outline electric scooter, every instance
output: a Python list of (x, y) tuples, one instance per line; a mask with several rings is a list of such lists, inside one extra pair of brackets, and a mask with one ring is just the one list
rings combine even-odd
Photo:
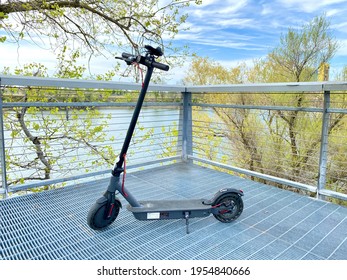
[(116, 196), (116, 192), (122, 195), (129, 204), (126, 208), (132, 212), (135, 218), (139, 220), (186, 219), (186, 232), (189, 233), (189, 218), (206, 217), (213, 214), (216, 219), (224, 223), (229, 223), (237, 219), (241, 214), (243, 210), (243, 191), (231, 188), (220, 189), (211, 199), (164, 200), (157, 200), (139, 201), (124, 187), (124, 175), (121, 181), (121, 174), (125, 171), (123, 166), (128, 149), (141, 109), (148, 87), (153, 71), (156, 68), (165, 71), (169, 71), (169, 66), (156, 61), (157, 58), (163, 55), (162, 49), (145, 46), (146, 52), (144, 56), (125, 53), (120, 57), (115, 58), (123, 60), (129, 65), (136, 64), (146, 66), (147, 70), (140, 94), (120, 153), (118, 161), (113, 168), (108, 188), (101, 198), (100, 197), (90, 209), (87, 218), (88, 225), (95, 230), (102, 230), (114, 222), (117, 217), (122, 206), (121, 202)]

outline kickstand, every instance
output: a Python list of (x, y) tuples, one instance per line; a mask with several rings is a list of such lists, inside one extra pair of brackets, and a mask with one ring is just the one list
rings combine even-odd
[(189, 211), (185, 212), (186, 228), (186, 233), (189, 234), (190, 233), (189, 230), (189, 212), (187, 212)]

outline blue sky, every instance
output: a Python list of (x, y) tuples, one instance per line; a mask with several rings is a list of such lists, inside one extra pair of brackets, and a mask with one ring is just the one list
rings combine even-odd
[(279, 44), (280, 34), (285, 34), (289, 27), (297, 28), (310, 21), (315, 17), (325, 13), (330, 21), (332, 34), (340, 42), (340, 48), (331, 63), (332, 71), (337, 71), (347, 64), (347, 0), (262, 0), (258, 1), (252, 0), (203, 0), (203, 4), (199, 6), (194, 5), (189, 8), (189, 17), (186, 25), (191, 30), (180, 33), (176, 39), (189, 44), (192, 50), (201, 56), (207, 56), (225, 65), (235, 65), (241, 61), (250, 62), (254, 59), (263, 57)]
[[(183, 25), (190, 30), (179, 33), (175, 39), (175, 44), (179, 45), (186, 44), (190, 46), (190, 50), (200, 56), (207, 56), (217, 61), (226, 67), (235, 66), (245, 60), (249, 65), (253, 60), (264, 57), (278, 44), (281, 33), (286, 33), (289, 27), (299, 27), (316, 17), (325, 13), (331, 22), (332, 33), (340, 43), (340, 48), (331, 63), (331, 76), (336, 72), (341, 70), (347, 63), (347, 0), (262, 0), (258, 1), (252, 0), (202, 0), (202, 5), (191, 5), (186, 11), (189, 15), (187, 22)], [(0, 70), (4, 65), (13, 67), (34, 61), (43, 63), (49, 68), (55, 68), (55, 55), (32, 44), (23, 44), (19, 49), (15, 46), (7, 44), (2, 44), (0, 54)], [(104, 56), (91, 60), (91, 73), (97, 73), (104, 72), (112, 67), (115, 61), (111, 58), (106, 61)], [(191, 60), (187, 59), (184, 67), (171, 69), (172, 78), (167, 83), (179, 83), (186, 73)]]

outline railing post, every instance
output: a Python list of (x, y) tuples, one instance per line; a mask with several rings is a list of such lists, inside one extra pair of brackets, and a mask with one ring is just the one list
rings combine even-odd
[(4, 188), (5, 192), (4, 197), (7, 198), (8, 194), (7, 174), (6, 173), (6, 165), (5, 146), (4, 128), (3, 115), (3, 91), (1, 87), (1, 77), (0, 79), (0, 158), (2, 174), (2, 187)]
[(324, 91), (324, 96), (323, 115), (322, 120), (321, 143), (320, 149), (319, 168), (318, 180), (317, 193), (317, 197), (318, 199), (322, 199), (322, 195), (320, 193), (321, 190), (325, 188), (326, 182), (327, 167), (328, 159), (327, 160), (328, 154), (328, 140), (329, 126), (330, 116), (329, 112), (330, 104), (330, 91)]
[(180, 116), (180, 122), (181, 122), (180, 126), (182, 129), (182, 160), (186, 162), (188, 162), (191, 160), (188, 160), (188, 155), (192, 155), (193, 150), (192, 137), (192, 106), (191, 108), (192, 95), (190, 92), (184, 91), (186, 92), (182, 92), (183, 105), (181, 109)]

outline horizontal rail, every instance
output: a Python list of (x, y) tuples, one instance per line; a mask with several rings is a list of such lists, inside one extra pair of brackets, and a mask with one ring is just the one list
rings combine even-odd
[[(236, 93), (244, 93), (251, 92), (255, 93), (274, 92), (312, 92), (335, 91), (347, 91), (347, 82), (301, 82), (299, 83), (271, 83), (249, 84), (216, 85), (206, 86), (195, 86), (173, 85), (162, 85), (150, 84), (149, 89), (151, 91), (180, 92), (201, 93), (219, 92)], [(3, 86), (28, 86), (49, 87), (72, 88), (99, 89), (132, 90), (138, 90), (142, 87), (140, 83), (135, 83), (106, 81), (84, 80), (72, 79), (50, 78), (19, 76), (0, 75), (0, 84)]]
[(249, 176), (253, 176), (258, 178), (285, 185), (308, 191), (315, 193), (316, 193), (317, 189), (316, 187), (309, 185), (296, 182), (273, 176), (260, 173), (245, 169), (232, 166), (224, 164), (194, 156), (188, 156), (188, 158), (199, 162), (207, 164), (225, 169)]
[[(83, 179), (91, 177), (98, 176), (106, 174), (111, 174), (111, 169), (106, 169), (108, 170), (103, 170), (95, 172), (87, 173), (80, 175), (68, 176), (68, 177), (53, 179), (44, 180), (39, 182), (31, 183), (27, 183), (14, 186), (9, 188), (9, 192), (14, 192), (26, 190), (30, 189), (44, 186), (57, 184), (66, 182), (71, 181)], [(171, 156), (173, 157), (168, 157), (156, 160), (151, 161), (147, 161), (144, 165), (144, 163), (140, 163), (129, 165), (127, 168), (128, 170), (135, 169), (162, 163), (176, 160), (180, 160), (182, 158), (179, 156)], [(0, 188), (0, 192), (1, 194), (1, 190)]]
[(190, 86), (186, 88), (186, 92), (197, 93), (258, 93), (291, 92), (312, 92), (335, 91), (347, 91), (347, 82), (302, 82), (300, 83), (273, 83), (251, 84), (242, 84), (222, 85), (200, 86)]
[(321, 189), (323, 190), (319, 190), (319, 194), (325, 196), (334, 198), (339, 199), (346, 201), (347, 201), (347, 194), (345, 194), (341, 193), (326, 189)]
[(317, 112), (321, 113), (323, 112), (323, 108), (319, 108), (299, 107), (301, 108), (296, 107), (276, 106), (268, 106), (250, 105), (246, 105), (226, 104), (215, 104), (197, 103), (193, 103), (190, 105), (200, 107), (217, 108), (221, 108), (242, 109), (263, 110), (288, 111), (292, 111), (309, 112)]
[[(136, 106), (136, 102), (119, 102), (121, 103), (113, 102), (5, 102), (3, 104), (3, 108), (24, 107), (61, 107), (132, 107)], [(152, 107), (157, 106), (164, 107), (181, 106), (183, 102), (144, 102), (142, 107)]]
[(187, 91), (194, 93), (209, 93), (213, 92), (224, 93), (252, 93), (287, 92), (301, 91), (306, 92), (319, 92), (323, 91), (323, 85), (320, 83), (304, 83), (306, 84), (290, 83), (285, 84), (281, 83), (279, 84), (244, 84), (226, 85), (200, 86), (188, 87)]
[(327, 108), (327, 113), (336, 113), (347, 114), (347, 109), (333, 109), (329, 108), (328, 110)]
[[(121, 82), (107, 81), (85, 80), (72, 79), (52, 78), (31, 77), (25, 76), (14, 76), (0, 75), (0, 84), (3, 86), (18, 86), (47, 87), (70, 88), (100, 89), (130, 90), (140, 90), (142, 86), (140, 83), (133, 83)], [(173, 86), (163, 85), (150, 85), (148, 90), (153, 91), (180, 92), (185, 92), (185, 86), (179, 86), (171, 85)]]
[(346, 91), (347, 89), (347, 82), (328, 82), (323, 85), (323, 90), (326, 91)]

